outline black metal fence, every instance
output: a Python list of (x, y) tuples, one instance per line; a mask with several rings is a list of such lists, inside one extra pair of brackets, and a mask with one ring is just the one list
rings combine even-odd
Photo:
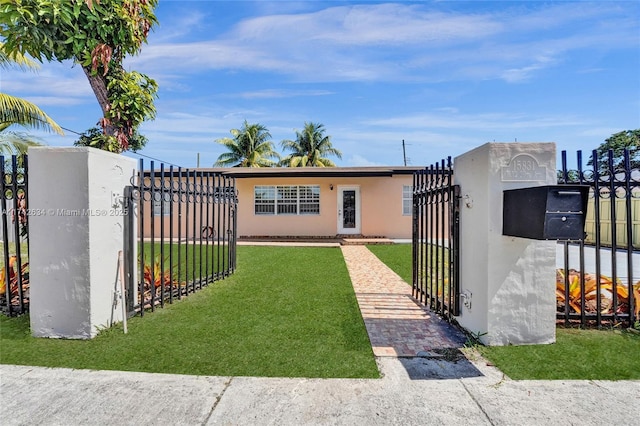
[(428, 307), (450, 320), (460, 312), (459, 283), (459, 207), (460, 191), (459, 186), (453, 184), (453, 170), (450, 156), (445, 164), (445, 160), (415, 173), (413, 177), (413, 272), (413, 296)]
[[(144, 162), (140, 160), (138, 175), (132, 178), (132, 186), (124, 193), (127, 206), (127, 222), (125, 259), (127, 283), (127, 299), (130, 314), (139, 313), (143, 315), (146, 309), (154, 310), (183, 297), (233, 273), (236, 266), (237, 195), (234, 178), (211, 172), (170, 167), (161, 164), (157, 170), (152, 160), (149, 170), (144, 171)], [(132, 265), (137, 262), (137, 275), (133, 270)]]
[(28, 227), (28, 159), (26, 155), (19, 157), (14, 155), (9, 158), (0, 155), (0, 174), (2, 178), (0, 184), (1, 222), (1, 250), (2, 266), (0, 270), (0, 309), (7, 315), (17, 315), (27, 313), (29, 305)]
[(576, 152), (577, 168), (569, 170), (567, 166), (567, 153), (562, 151), (562, 168), (558, 173), (558, 184), (581, 184), (590, 186), (585, 240), (562, 243), (562, 267), (557, 268), (556, 294), (557, 298), (557, 319), (567, 325), (577, 323), (583, 326), (632, 325), (640, 320), (640, 169), (633, 169), (629, 149), (616, 158), (612, 150), (602, 160), (595, 149), (592, 153), (591, 166), (584, 166), (582, 151)]

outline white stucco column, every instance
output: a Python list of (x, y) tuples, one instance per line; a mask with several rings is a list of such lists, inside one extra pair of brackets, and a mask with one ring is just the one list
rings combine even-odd
[(555, 276), (556, 242), (534, 240), (502, 235), (504, 190), (552, 184), (556, 184), (556, 151), (554, 143), (488, 143), (458, 157), (454, 161), (454, 180), (461, 187), (460, 236), (460, 286), (462, 294), (461, 314), (457, 319), (462, 326), (473, 333), (484, 334), (481, 338), (484, 344), (494, 345), (551, 343), (555, 341), (555, 315), (556, 311)]
[(118, 288), (118, 252), (123, 249), (124, 221), (122, 199), (123, 192), (136, 168), (136, 160), (92, 148), (72, 148), (38, 147), (29, 149), (29, 165), (30, 311), (31, 333), (37, 337), (85, 339), (94, 337), (100, 329), (122, 320), (122, 305), (114, 305), (114, 293)]

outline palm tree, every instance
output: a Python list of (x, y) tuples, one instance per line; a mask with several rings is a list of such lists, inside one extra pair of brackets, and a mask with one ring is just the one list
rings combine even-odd
[(220, 155), (213, 167), (226, 167), (230, 166), (237, 167), (274, 167), (277, 163), (271, 159), (280, 159), (280, 155), (275, 151), (273, 142), (269, 140), (271, 135), (265, 126), (257, 123), (251, 125), (245, 120), (241, 129), (231, 129), (232, 138), (225, 138), (217, 139), (216, 142), (225, 146), (230, 151)]
[(324, 125), (319, 123), (305, 122), (304, 128), (302, 132), (296, 131), (296, 140), (283, 140), (281, 144), (284, 150), (293, 152), (280, 161), (279, 165), (290, 167), (335, 167), (335, 164), (325, 156), (335, 156), (340, 159), (342, 158), (342, 153), (331, 145), (331, 137), (323, 135), (325, 131)]
[[(7, 128), (12, 125), (20, 125), (28, 128), (50, 130), (62, 135), (64, 133), (58, 124), (54, 121), (43, 111), (34, 104), (23, 99), (12, 96), (5, 93), (0, 93), (0, 153), (9, 155), (12, 154), (24, 154), (28, 146), (39, 145), (38, 143), (30, 140), (27, 136), (22, 133), (7, 131)], [(6, 55), (3, 49), (3, 43), (0, 43), (0, 68), (6, 69), (13, 65), (23, 69), (32, 69), (37, 68), (37, 63), (24, 56), (18, 54), (10, 56)]]

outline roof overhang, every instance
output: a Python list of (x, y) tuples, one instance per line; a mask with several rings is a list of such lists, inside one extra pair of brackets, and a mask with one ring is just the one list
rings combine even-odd
[(403, 166), (396, 167), (311, 167), (289, 168), (285, 167), (269, 168), (230, 168), (198, 169), (210, 172), (217, 173), (236, 178), (272, 178), (295, 177), (388, 177), (396, 175), (411, 175), (415, 172), (423, 169), (423, 167)]

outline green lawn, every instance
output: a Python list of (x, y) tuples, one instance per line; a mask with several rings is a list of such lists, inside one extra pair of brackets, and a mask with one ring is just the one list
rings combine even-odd
[[(480, 352), (512, 379), (580, 379), (605, 380), (640, 379), (640, 335), (628, 331), (612, 330), (585, 330), (557, 328), (557, 343), (549, 345), (505, 346), (501, 347), (479, 347)], [(411, 282), (412, 259), (411, 244), (400, 245), (373, 245), (367, 247), (407, 282)]]
[(550, 380), (554, 379), (569, 380), (575, 379), (602, 380), (640, 380), (640, 335), (628, 331), (612, 330), (586, 330), (557, 328), (557, 343), (548, 345), (485, 347), (478, 347), (481, 353), (512, 379), (539, 379)]
[[(138, 259), (142, 254), (142, 246), (144, 249), (144, 261), (145, 265), (149, 265), (153, 263), (157, 263), (159, 272), (160, 265), (164, 267), (164, 271), (169, 271), (171, 264), (173, 280), (177, 282), (182, 283), (193, 281), (194, 277), (197, 279), (202, 275), (203, 277), (210, 276), (228, 269), (229, 261), (227, 245), (222, 245), (193, 242), (179, 244), (175, 243), (171, 244), (167, 243), (162, 244), (145, 242), (144, 244), (138, 246)], [(164, 258), (164, 264), (159, 263)]]
[(305, 377), (377, 378), (379, 374), (365, 328), (340, 250), (336, 248), (242, 247), (238, 248), (238, 268), (235, 274), (154, 313), (130, 319), (128, 335), (123, 334), (121, 326), (109, 329), (90, 341), (38, 339), (29, 336), (28, 317), (12, 318), (0, 317), (0, 363), (61, 367), (208, 375)]
[(395, 244), (391, 245), (368, 245), (367, 248), (379, 258), (384, 263), (401, 277), (406, 282), (411, 286), (412, 280), (412, 244)]

